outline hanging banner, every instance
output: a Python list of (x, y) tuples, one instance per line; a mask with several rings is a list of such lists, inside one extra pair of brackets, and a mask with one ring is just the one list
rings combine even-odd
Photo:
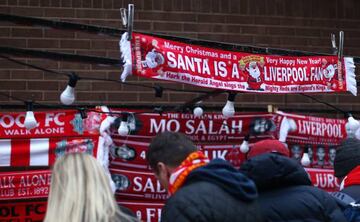
[(99, 134), (98, 130), (102, 119), (98, 113), (92, 112), (87, 112), (87, 118), (82, 119), (80, 114), (75, 110), (66, 110), (62, 111), (33, 112), (36, 120), (37, 120), (38, 124), (35, 128), (29, 130), (25, 128), (24, 124), (26, 112), (6, 113), (0, 113), (0, 138), (30, 138), (53, 137), (76, 136), (82, 136), (97, 135)]
[(312, 182), (314, 186), (329, 192), (332, 192), (339, 191), (340, 186), (340, 182), (334, 175), (334, 170), (332, 169), (328, 169), (310, 168), (305, 168), (305, 169), (309, 175)]
[(276, 114), (276, 122), (278, 126), (284, 116), (289, 119), (293, 119), (295, 121), (297, 129), (287, 135), (287, 142), (292, 143), (308, 144), (329, 145), (337, 145), (348, 136), (347, 135), (345, 124), (346, 124), (346, 119), (336, 119), (319, 117), (299, 115), (295, 114), (290, 114), (278, 111)]
[(52, 166), (55, 162), (55, 160), (66, 153), (85, 152), (90, 154), (96, 157), (98, 146), (98, 140), (99, 136), (93, 136), (95, 135), (86, 137), (52, 138), (14, 139), (0, 139), (0, 166), (24, 167), (33, 166)]
[[(245, 53), (205, 47), (143, 34), (133, 33), (131, 44), (126, 44), (126, 38), (123, 37), (121, 41), (121, 51), (124, 56), (125, 63), (128, 67), (130, 57), (132, 62), (132, 73), (144, 77), (162, 80), (166, 80), (196, 85), (202, 87), (248, 92), (265, 93), (292, 93), (315, 92), (340, 92), (349, 91), (355, 96), (357, 92), (355, 76), (355, 66), (352, 58), (344, 58), (339, 61), (337, 56), (304, 56), (300, 57), (267, 55)], [(126, 68), (121, 77), (124, 82), (126, 75), (131, 73), (131, 68)], [(130, 46), (132, 50), (128, 50)], [(131, 52), (131, 56), (127, 55)]]
[(51, 174), (50, 170), (33, 170), (29, 171), (9, 172), (0, 172), (0, 200), (6, 200), (13, 199), (11, 200), (22, 199), (47, 198), (49, 191), (49, 187), (51, 183)]
[(160, 221), (161, 215), (161, 211), (164, 204), (163, 202), (159, 202), (149, 201), (150, 202), (142, 201), (124, 201), (120, 200), (119, 199), (118, 204), (128, 208), (133, 211), (136, 215), (136, 216), (140, 221), (149, 222), (156, 222)]
[[(150, 170), (148, 163), (146, 159), (146, 154), (149, 144), (150, 143), (127, 140), (119, 140), (115, 139), (110, 151), (114, 158), (111, 162), (111, 167), (115, 169), (143, 170), (147, 171)], [(240, 152), (240, 144), (218, 144), (214, 143), (212, 144), (197, 144), (196, 146), (210, 159), (221, 158), (230, 161), (234, 166), (238, 167), (245, 158), (245, 154)]]
[(28, 222), (37, 221), (41, 221), (44, 219), (46, 211), (47, 206), (47, 202), (46, 201), (40, 202), (42, 201), (28, 201), (30, 202), (2, 203), (0, 205), (0, 221), (9, 222), (15, 221)]
[[(208, 143), (213, 142), (217, 143), (222, 142), (238, 142), (243, 140), (244, 136), (251, 132), (253, 135), (257, 135), (258, 138), (272, 138), (276, 128), (275, 123), (272, 119), (274, 114), (264, 113), (253, 113), (239, 114), (227, 119), (220, 113), (205, 113), (200, 117), (196, 117), (192, 114), (182, 113), (164, 113), (161, 115), (154, 113), (134, 114), (130, 112), (127, 121), (130, 132), (126, 137), (132, 140), (140, 140), (147, 141), (159, 133), (166, 131), (179, 132), (183, 133), (196, 143), (200, 142), (204, 142)], [(111, 136), (116, 139), (119, 135), (115, 128)], [(111, 112), (123, 112), (123, 110), (111, 109)]]
[(166, 200), (168, 197), (166, 190), (162, 187), (160, 183), (155, 177), (153, 173), (149, 172), (134, 170), (129, 170), (115, 169), (110, 166), (110, 171), (113, 182), (114, 181), (116, 188), (116, 195), (119, 199), (124, 200)]

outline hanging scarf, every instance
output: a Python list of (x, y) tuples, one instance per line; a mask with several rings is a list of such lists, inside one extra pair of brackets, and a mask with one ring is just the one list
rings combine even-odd
[(341, 191), (342, 189), (352, 185), (360, 185), (360, 166), (357, 166), (351, 171), (350, 172), (343, 180), (340, 186)]
[(170, 195), (174, 194), (184, 183), (186, 179), (186, 178), (193, 170), (205, 165), (209, 162), (209, 159), (200, 151), (199, 151), (191, 153), (175, 170), (171, 175), (169, 181), (169, 191)]
[(123, 34), (120, 44), (120, 48), (123, 57), (124, 67), (120, 80), (125, 81), (127, 76), (133, 74), (143, 77), (161, 80), (165, 80), (195, 85), (202, 87), (254, 93), (310, 93), (319, 92), (324, 93), (343, 92), (348, 91), (355, 95), (357, 94), (354, 59), (349, 57), (339, 59), (337, 55), (325, 56), (285, 56), (249, 53), (234, 50), (234, 45), (213, 43), (213, 47), (201, 45), (201, 42), (191, 41), (180, 38), (150, 35), (133, 32), (131, 42), (127, 41), (127, 33)]

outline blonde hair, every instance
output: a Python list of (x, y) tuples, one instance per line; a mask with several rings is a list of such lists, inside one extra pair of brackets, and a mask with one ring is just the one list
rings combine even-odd
[(46, 222), (68, 221), (69, 222), (99, 222), (120, 221), (128, 221), (130, 217), (121, 212), (118, 207), (110, 187), (109, 178), (105, 174), (104, 170), (94, 157), (88, 154), (82, 153), (67, 154), (57, 160), (53, 168), (52, 174), (50, 191), (48, 201), (46, 216), (44, 220)]

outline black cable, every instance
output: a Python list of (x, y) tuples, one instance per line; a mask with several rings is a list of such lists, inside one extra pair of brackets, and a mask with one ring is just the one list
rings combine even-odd
[[(21, 65), (26, 66), (43, 71), (49, 73), (59, 75), (64, 75), (68, 77), (72, 75), (71, 73), (55, 71), (53, 70), (34, 65), (24, 62), (4, 56), (0, 54), (0, 57), (8, 60)], [(123, 82), (119, 80), (111, 79), (100, 78), (92, 77), (88, 77), (78, 76), (79, 81), (80, 80), (89, 80), (104, 81), (115, 82), (119, 84), (134, 86), (153, 89), (155, 90), (158, 88), (155, 86), (151, 86), (143, 84), (135, 83)], [(170, 91), (181, 92), (201, 93), (205, 93), (205, 94), (209, 93), (208, 91), (196, 90), (185, 90), (177, 89), (169, 87), (162, 87), (162, 89)]]
[(72, 75), (70, 73), (60, 72), (48, 69), (38, 66), (16, 60), (9, 57), (4, 56), (0, 54), (0, 57), (6, 59), (10, 61), (21, 65), (30, 67), (36, 69), (46, 72), (58, 75), (61, 75), (69, 77)]
[(302, 93), (298, 93), (303, 96), (311, 99), (319, 103), (323, 104), (332, 108), (335, 110), (336, 110), (344, 114), (345, 114), (349, 113), (331, 104), (320, 100), (316, 98), (309, 95)]
[(0, 46), (0, 53), (4, 54), (22, 56), (29, 56), (39, 58), (49, 59), (62, 61), (77, 62), (81, 62), (93, 64), (98, 64), (116, 66), (121, 66), (123, 65), (123, 61), (119, 59), (109, 58), (96, 56), (82, 55), (59, 52), (56, 52), (40, 50), (28, 49), (18, 48), (14, 47)]
[[(215, 48), (219, 48), (224, 50), (248, 52), (252, 53), (269, 54), (299, 56), (334, 55), (330, 53), (321, 53), (298, 50), (292, 50), (279, 48), (261, 47), (254, 46), (250, 45), (230, 44), (221, 42), (202, 40), (194, 39), (190, 38), (178, 37), (162, 34), (157, 34), (146, 32), (139, 32), (139, 33), (165, 38), (171, 40), (177, 41), (181, 41), (190, 44), (195, 44), (203, 46), (210, 46)], [(59, 29), (79, 31), (83, 31), (95, 34), (103, 34), (115, 37), (118, 37), (126, 31), (124, 29), (120, 29), (108, 27), (83, 24), (71, 22), (58, 21), (32, 17), (15, 15), (0, 13), (0, 20), (5, 21), (16, 23), (25, 24), (35, 25), (54, 28)], [(354, 57), (354, 63), (360, 63), (360, 57)]]

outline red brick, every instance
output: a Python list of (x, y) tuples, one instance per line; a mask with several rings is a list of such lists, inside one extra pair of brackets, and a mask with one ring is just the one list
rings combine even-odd
[(92, 82), (92, 90), (95, 91), (123, 91), (123, 87), (121, 83), (112, 82), (102, 81)]
[(175, 23), (161, 22), (162, 23), (158, 22), (154, 22), (154, 30), (159, 31), (165, 31), (163, 30), (170, 31), (182, 31), (183, 29), (183, 24), (179, 23)]
[(22, 81), (16, 81), (12, 80), (6, 81), (8, 80), (4, 80), (0, 81), (0, 89), (3, 90), (25, 90), (26, 86), (26, 82)]
[[(3, 69), (23, 69), (24, 67), (11, 61), (4, 59), (1, 58), (0, 61), (0, 68)], [(24, 60), (18, 59), (17, 59), (18, 61), (25, 62)]]
[(76, 62), (63, 62), (61, 63), (60, 64), (60, 69), (63, 70), (68, 70), (72, 71), (79, 70), (90, 69), (91, 65), (86, 63)]
[(10, 71), (8, 70), (0, 70), (0, 79), (10, 79)]
[(76, 93), (76, 101), (99, 101), (98, 103), (106, 100), (106, 94), (104, 93), (95, 93), (91, 91), (87, 92), (80, 92)]
[(168, 97), (169, 93), (163, 93), (163, 96), (161, 98), (155, 97), (154, 93), (145, 93), (141, 92), (140, 94), (139, 92), (139, 102), (151, 102), (155, 103), (156, 101), (156, 103), (161, 102), (169, 102), (169, 98)]
[(43, 73), (42, 71), (34, 70), (12, 70), (11, 73), (11, 79), (43, 79)]
[(11, 9), (12, 8), (6, 7), (0, 7), (0, 11), (1, 13), (5, 13), (10, 14), (11, 12), (10, 13)]
[(1, 45), (4, 46), (14, 47), (25, 48), (26, 46), (26, 40), (22, 39), (5, 38), (0, 38)]
[(43, 30), (39, 28), (12, 28), (11, 31), (11, 35), (14, 37), (24, 37), (31, 38), (42, 37), (43, 35)]
[(109, 102), (110, 101), (119, 101), (117, 102), (125, 101), (123, 102), (132, 101), (137, 101), (138, 96), (137, 93), (118, 92), (110, 92), (112, 93), (107, 93)]
[(66, 48), (73, 49), (89, 49), (90, 47), (90, 43), (89, 41), (81, 40), (76, 40), (70, 39), (72, 40), (60, 40), (60, 47), (63, 48), (68, 49)]
[(109, 35), (109, 37), (107, 36), (93, 33), (77, 32), (74, 34), (76, 35), (76, 39), (79, 39), (88, 40), (88, 41), (92, 39), (98, 39), (111, 38)]
[(29, 7), (12, 7), (11, 10), (11, 14), (19, 15), (24, 16), (35, 16), (39, 17), (43, 16), (44, 12), (44, 10), (43, 8)]
[(12, 96), (16, 97), (20, 99), (26, 100), (41, 101), (43, 98), (43, 92), (36, 92), (30, 91), (32, 92), (26, 91), (14, 91), (16, 92), (12, 92), (11, 95)]
[[(60, 0), (61, 7), (71, 7), (72, 5), (72, 0)], [(75, 1), (77, 0), (73, 0)]]
[(59, 90), (59, 82), (57, 81), (28, 81), (27, 84), (27, 88), (30, 90), (40, 90), (38, 91), (44, 90), (51, 91), (55, 91)]
[(106, 18), (106, 11), (98, 9), (77, 9), (76, 12), (76, 17), (79, 18), (98, 18), (96, 19)]
[(44, 36), (47, 38), (74, 38), (75, 34), (74, 31), (57, 30), (55, 29), (45, 29), (44, 32)]
[(110, 49), (115, 49), (119, 47), (119, 40), (113, 40), (107, 39), (109, 40), (91, 40), (91, 48), (94, 49), (103, 49), (101, 50)]
[(209, 24), (193, 24), (189, 25), (184, 25), (184, 31), (197, 32), (212, 32), (213, 28), (213, 25)]
[(28, 42), (28, 48), (59, 48), (59, 42), (58, 40), (40, 39), (29, 39)]
[(75, 17), (75, 11), (74, 9), (58, 8), (47, 8), (44, 12), (44, 16), (47, 17), (53, 17), (58, 18), (56, 17), (62, 18), (66, 17), (70, 18)]
[(198, 22), (201, 23), (225, 23), (226, 21), (226, 16), (222, 15), (216, 15), (212, 14), (214, 15), (206, 14), (200, 14), (196, 17), (198, 17)]

